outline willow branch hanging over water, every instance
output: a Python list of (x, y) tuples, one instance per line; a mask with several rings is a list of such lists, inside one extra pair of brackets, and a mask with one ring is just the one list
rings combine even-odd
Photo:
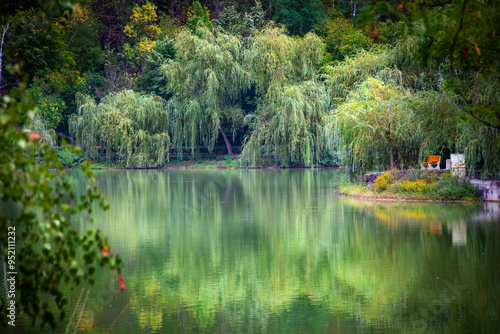
[[(484, 124), (494, 124), (493, 110), (498, 103), (498, 80), (490, 75), (473, 69), (458, 71), (448, 66), (449, 62), (445, 59), (434, 61), (423, 68), (418, 67), (415, 57), (419, 39), (413, 38), (399, 43), (395, 46), (384, 46), (360, 53), (343, 61), (324, 68), (323, 79), (333, 107), (330, 127), (333, 148), (342, 150), (344, 163), (351, 167), (353, 171), (360, 171), (377, 164), (383, 166), (390, 162), (390, 151), (383, 147), (389, 146), (387, 140), (373, 140), (372, 133), (376, 133), (374, 124), (368, 124), (372, 129), (368, 137), (355, 135), (365, 125), (365, 116), (356, 116), (357, 122), (352, 118), (346, 118), (339, 124), (339, 117), (349, 109), (353, 114), (360, 102), (352, 100), (361, 87), (366, 85), (367, 80), (377, 80), (388, 88), (404, 91), (408, 99), (402, 108), (408, 110), (414, 116), (412, 128), (414, 135), (403, 140), (397, 146), (393, 141), (393, 160), (394, 164), (415, 165), (432, 154), (446, 155), (450, 152), (466, 153), (467, 168), (478, 169), (498, 170), (500, 164), (498, 152), (500, 146), (499, 131)], [(383, 111), (380, 104), (376, 106), (374, 101), (363, 101), (370, 104), (372, 108), (380, 110), (380, 117), (389, 117), (389, 109)], [(403, 113), (396, 118), (404, 122), (407, 115)], [(397, 99), (391, 98), (393, 102), (402, 103)]]
[(173, 140), (173, 144), (180, 156), (184, 146), (190, 147), (193, 153), (199, 144), (206, 145), (211, 151), (220, 131), (224, 137), (228, 149), (228, 153), (232, 155), (232, 145), (225, 134), (224, 126), (234, 134), (236, 130), (243, 125), (243, 112), (239, 105), (240, 98), (251, 86), (251, 75), (242, 67), (243, 53), (241, 41), (236, 37), (221, 32), (213, 33), (207, 28), (199, 26), (195, 34), (186, 29), (176, 38), (176, 47), (177, 51), (175, 59), (168, 62), (162, 69), (168, 81), (168, 87), (173, 95), (167, 106), (169, 111), (173, 114), (175, 134)]
[[(292, 163), (301, 164), (309, 166), (317, 164), (325, 147), (324, 132), (325, 116), (328, 109), (328, 99), (323, 85), (315, 80), (316, 74), (316, 66), (319, 62), (324, 50), (323, 44), (315, 34), (308, 34), (302, 39), (295, 39), (285, 35), (282, 29), (270, 26), (253, 37), (252, 42), (246, 56), (248, 65), (256, 83), (256, 89), (260, 97), (256, 113), (248, 116), (247, 120), (253, 129), (252, 133), (248, 138), (242, 154), (242, 159), (246, 164), (257, 165), (261, 163), (262, 154), (273, 155), (278, 158), (281, 164), (287, 166)], [(265, 145), (265, 151), (261, 150), (261, 145)]]
[[(395, 166), (395, 152), (402, 143), (411, 144), (418, 151), (421, 135), (419, 127), (415, 125), (414, 111), (411, 104), (413, 96), (409, 91), (399, 86), (387, 85), (377, 79), (369, 78), (349, 95), (345, 103), (340, 106), (330, 117), (329, 129), (333, 134), (333, 145), (341, 154), (343, 162), (355, 173), (378, 164), (383, 166), (389, 164), (392, 170)], [(416, 163), (411, 161), (406, 163)]]
[[(308, 81), (301, 84), (283, 86), (272, 101), (259, 105), (253, 124), (253, 131), (247, 141), (242, 153), (242, 157), (245, 162), (252, 165), (261, 165), (262, 155), (272, 155), (278, 158), (281, 164), (287, 166), (291, 164), (301, 164), (307, 166), (316, 165), (320, 160), (323, 152), (326, 147), (324, 133), (325, 117), (327, 109), (327, 100), (323, 84), (314, 81)], [(261, 150), (263, 144), (265, 149)]]
[(84, 150), (84, 157), (94, 159), (98, 157), (98, 148), (100, 147), (106, 151), (108, 161), (116, 154), (119, 159), (125, 161), (127, 166), (144, 167), (162, 166), (168, 159), (168, 153), (170, 149), (169, 122), (168, 115), (164, 108), (164, 102), (160, 97), (143, 95), (127, 90), (116, 94), (108, 95), (98, 104), (91, 98), (81, 94), (77, 96), (78, 113), (70, 119), (70, 133)]

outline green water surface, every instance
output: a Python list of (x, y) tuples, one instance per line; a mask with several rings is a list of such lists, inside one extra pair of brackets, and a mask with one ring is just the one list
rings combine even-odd
[[(299, 169), (295, 170), (129, 170), (96, 172), (97, 183), (112, 207), (106, 213), (96, 209), (95, 224), (108, 236), (111, 247), (123, 257), (122, 272), (127, 289), (121, 293), (115, 273), (99, 270), (94, 287), (83, 285), (72, 292), (65, 322), (55, 332), (75, 331), (101, 333), (335, 333), (500, 333), (500, 204), (370, 202), (341, 197), (337, 189), (344, 171), (336, 169)], [(76, 173), (72, 176), (75, 186), (84, 188), (83, 179)], [(74, 222), (83, 233), (89, 223)], [(18, 332), (29, 327), (20, 322)], [(85, 308), (80, 307), (88, 291)]]

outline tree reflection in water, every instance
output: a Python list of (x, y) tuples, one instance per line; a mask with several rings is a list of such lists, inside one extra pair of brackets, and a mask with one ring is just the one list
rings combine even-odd
[[(118, 332), (274, 332), (299, 333), (376, 331), (381, 332), (445, 332), (476, 331), (495, 332), (499, 330), (500, 270), (498, 264), (500, 253), (500, 217), (489, 217), (488, 223), (480, 223), (478, 218), (484, 210), (480, 203), (421, 203), (369, 202), (339, 197), (335, 186), (342, 180), (342, 170), (322, 170), (141, 170), (96, 172), (97, 181), (111, 206), (109, 211), (96, 214), (96, 221), (125, 260), (123, 274), (127, 281), (127, 291), (119, 295), (114, 277), (99, 276), (88, 301), (95, 313), (85, 321), (85, 328), (97, 332), (106, 331), (124, 307), (130, 303), (122, 318), (112, 328)], [(114, 301), (102, 298), (106, 291), (112, 291)], [(75, 185), (80, 183), (79, 175), (74, 175)]]

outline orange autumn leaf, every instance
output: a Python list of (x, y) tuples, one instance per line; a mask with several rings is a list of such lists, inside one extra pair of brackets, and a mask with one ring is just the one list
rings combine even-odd
[(120, 290), (122, 291), (126, 289), (126, 287), (124, 283), (124, 279), (119, 272), (117, 272), (118, 282), (120, 286)]
[(101, 252), (103, 255), (103, 256), (107, 257), (108, 255), (108, 250), (105, 246), (104, 248), (102, 248)]
[(28, 138), (29, 136), (29, 141), (33, 142), (40, 139), (41, 138), (40, 133), (32, 131), (34, 132), (30, 132)]

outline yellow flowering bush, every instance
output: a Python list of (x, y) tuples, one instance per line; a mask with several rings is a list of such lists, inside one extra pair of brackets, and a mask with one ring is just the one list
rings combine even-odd
[(385, 173), (381, 175), (377, 177), (377, 178), (374, 182), (373, 186), (373, 190), (377, 192), (381, 192), (387, 189), (391, 180), (391, 174), (389, 173)]
[(62, 119), (66, 106), (63, 100), (59, 96), (55, 95), (44, 95), (40, 88), (32, 88), (28, 90), (33, 100), (36, 103), (39, 114), (42, 118), (49, 129), (54, 129), (58, 126)]
[(371, 188), (377, 197), (441, 200), (480, 200), (480, 196), (476, 189), (468, 182), (453, 177), (448, 173), (440, 173), (429, 171), (410, 170), (412, 171), (394, 171), (381, 174), (374, 182)]
[(419, 180), (412, 181), (408, 180), (402, 180), (392, 185), (391, 188), (396, 191), (412, 193), (419, 193), (426, 192), (434, 190), (437, 186), (437, 181), (433, 181), (429, 182), (423, 178)]

